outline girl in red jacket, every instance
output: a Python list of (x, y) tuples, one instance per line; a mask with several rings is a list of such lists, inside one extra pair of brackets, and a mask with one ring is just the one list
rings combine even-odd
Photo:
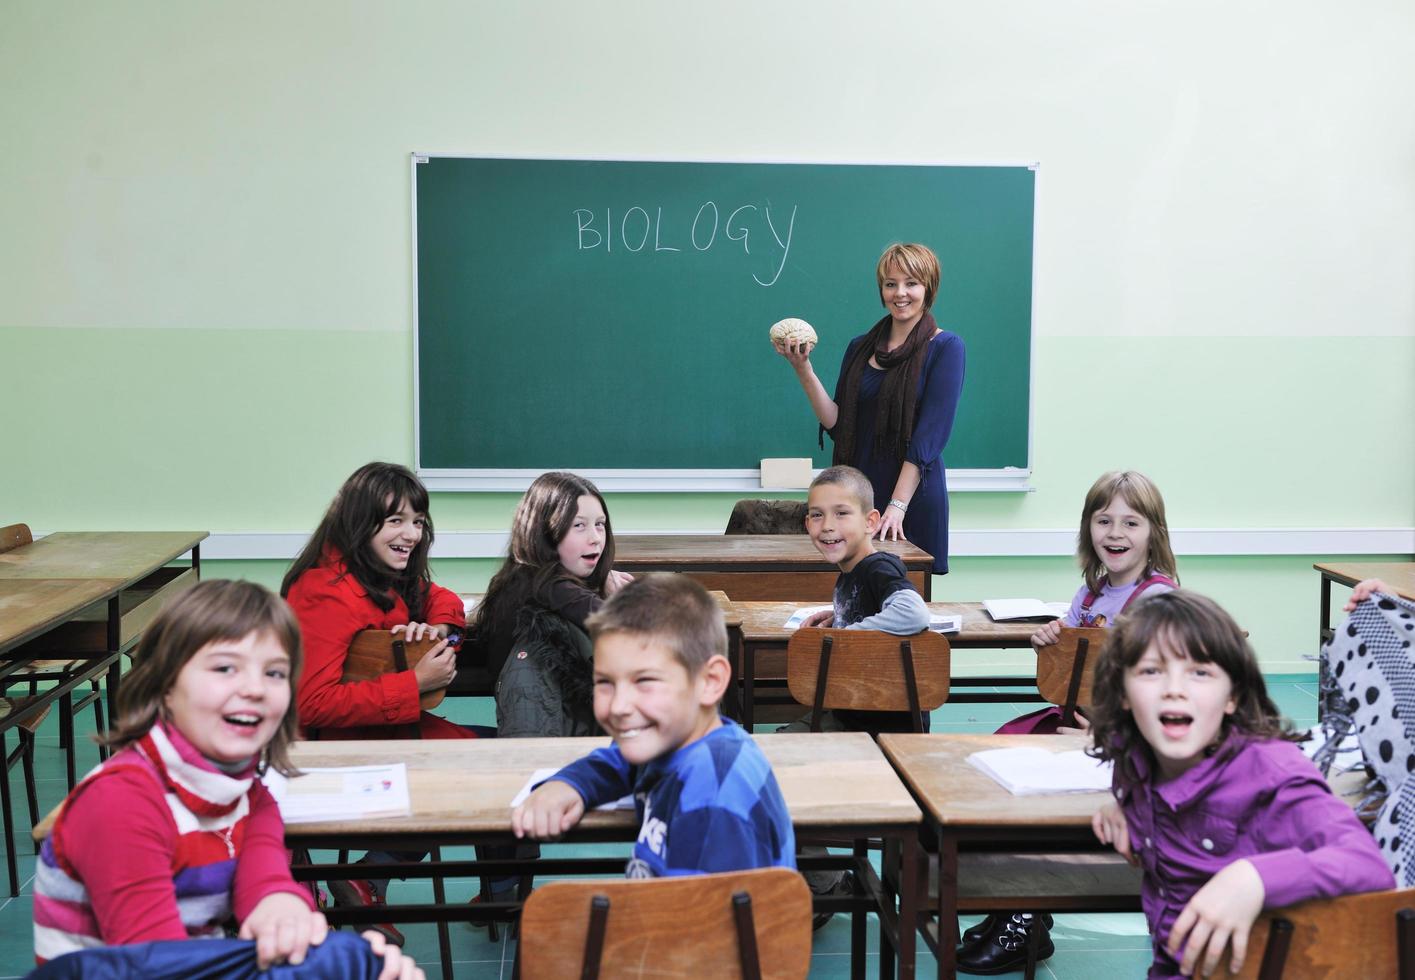
[(448, 686), (455, 674), (455, 652), (447, 642), (436, 647), (411, 670), (386, 674), (374, 680), (345, 683), (341, 680), (350, 645), (356, 633), (366, 629), (403, 631), (411, 641), (462, 630), (465, 620), (462, 601), (455, 593), (431, 582), (426, 559), (434, 536), (426, 489), (407, 468), (390, 463), (370, 463), (357, 470), (342, 486), (313, 535), (284, 577), (281, 590), (300, 620), (307, 661), (296, 693), (300, 727), (322, 739), (394, 738), (476, 738), (475, 732), (420, 710), (420, 694)]
[[(420, 710), (420, 694), (448, 686), (455, 675), (455, 652), (447, 638), (464, 627), (465, 617), (460, 597), (430, 580), (427, 558), (433, 538), (427, 490), (407, 467), (377, 462), (360, 467), (342, 486), (312, 536), (285, 576), (281, 591), (298, 617), (305, 645), (305, 667), (296, 691), (299, 723), (307, 733), (325, 739), (392, 738), (475, 738), (475, 731)], [(435, 635), (444, 639), (412, 669), (385, 674), (374, 680), (344, 683), (341, 678), (354, 634), (366, 629), (391, 630), (416, 640)], [(380, 905), (387, 881), (330, 881), (330, 890), (340, 904)], [(420, 860), (423, 854), (386, 854), (374, 852), (364, 861)], [(397, 943), (403, 938), (391, 925), (379, 925)]]

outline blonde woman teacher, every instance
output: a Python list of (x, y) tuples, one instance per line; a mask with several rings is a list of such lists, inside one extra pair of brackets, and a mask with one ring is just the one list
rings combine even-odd
[(809, 359), (810, 343), (778, 344), (777, 351), (791, 364), (823, 431), (834, 441), (833, 463), (855, 466), (870, 478), (882, 520), (877, 534), (883, 539), (906, 539), (934, 556), (933, 573), (944, 574), (948, 571), (948, 497), (942, 455), (950, 435), (963, 382), (966, 356), (962, 338), (938, 327), (930, 310), (940, 282), (940, 265), (934, 252), (922, 244), (892, 244), (879, 259), (876, 272), (880, 298), (887, 314), (865, 333), (851, 340), (844, 354), (833, 399), (817, 376)]

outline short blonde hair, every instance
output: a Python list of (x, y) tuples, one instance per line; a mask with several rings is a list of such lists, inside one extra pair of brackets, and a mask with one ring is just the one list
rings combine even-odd
[(1136, 471), (1114, 471), (1103, 474), (1088, 491), (1083, 508), (1076, 552), (1088, 589), (1093, 593), (1100, 593), (1107, 570), (1092, 541), (1089, 524), (1093, 516), (1118, 496), (1148, 521), (1151, 527), (1144, 575), (1161, 574), (1179, 583), (1175, 560), (1170, 542), (1163, 498), (1155, 484), (1143, 474)]
[(620, 633), (661, 642), (694, 677), (712, 657), (727, 655), (728, 642), (724, 616), (719, 605), (700, 584), (683, 574), (660, 572), (641, 575), (612, 595), (604, 605), (587, 619), (586, 626), (592, 640), (609, 633)]
[(920, 281), (925, 287), (924, 308), (930, 309), (937, 293), (941, 277), (941, 267), (936, 254), (927, 246), (916, 243), (896, 243), (887, 247), (877, 263), (877, 286), (881, 293), (881, 301), (888, 308), (882, 297), (883, 283), (891, 267), (896, 266), (907, 275)]
[(862, 471), (847, 465), (836, 465), (821, 471), (810, 483), (810, 490), (822, 484), (837, 486), (856, 499), (860, 506), (862, 514), (866, 514), (875, 509), (874, 489), (869, 479)]

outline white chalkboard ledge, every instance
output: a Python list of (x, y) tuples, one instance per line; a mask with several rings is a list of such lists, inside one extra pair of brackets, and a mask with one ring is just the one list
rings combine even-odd
[[(575, 473), (592, 481), (604, 492), (744, 492), (801, 493), (799, 489), (761, 487), (759, 468), (734, 470), (712, 469), (695, 470), (689, 469), (636, 470), (616, 469), (572, 469)], [(478, 491), (523, 492), (537, 476), (555, 466), (548, 466), (543, 469), (418, 469), (417, 473), (429, 490), (436, 492)], [(1010, 468), (979, 470), (948, 470), (947, 475), (949, 492), (1032, 492), (1029, 469)]]

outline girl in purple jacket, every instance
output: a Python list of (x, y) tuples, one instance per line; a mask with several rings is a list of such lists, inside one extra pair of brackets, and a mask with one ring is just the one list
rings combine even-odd
[(1249, 930), (1261, 911), (1307, 900), (1392, 888), (1395, 882), (1375, 842), (1348, 804), (1333, 796), (1323, 777), (1297, 746), (1268, 695), (1254, 655), (1233, 619), (1211, 600), (1193, 593), (1175, 591), (1149, 597), (1120, 618), (1097, 666), (1093, 695), (1093, 754), (1114, 763), (1113, 796), (1092, 820), (1097, 837), (1143, 870), (1142, 902), (1155, 946), (1150, 978), (1212, 973), (1231, 946), (1231, 967), (1236, 973), (1246, 956)]

